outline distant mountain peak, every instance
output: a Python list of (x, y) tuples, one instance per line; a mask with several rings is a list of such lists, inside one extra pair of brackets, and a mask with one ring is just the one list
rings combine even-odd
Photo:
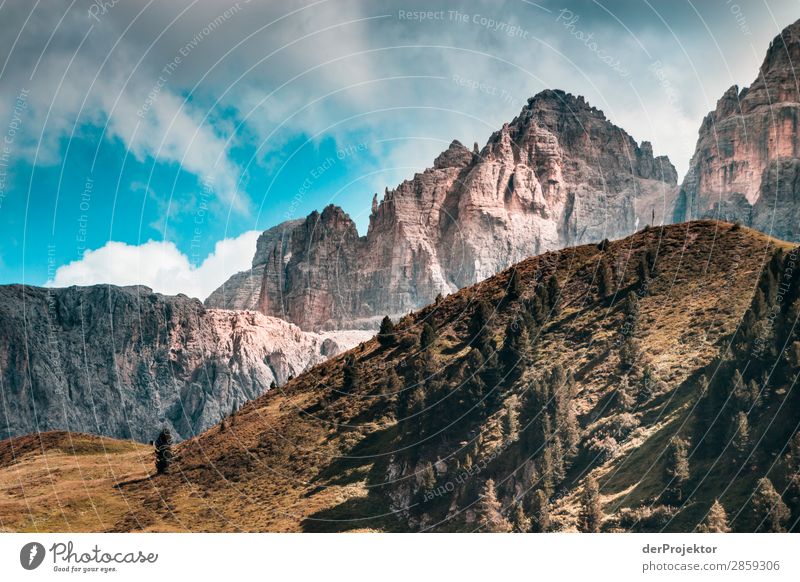
[(301, 225), (295, 222), (263, 238), (272, 244), (270, 251), (261, 242), (252, 270), (238, 274), (210, 296), (207, 305), (228, 308), (251, 308), (295, 322), (306, 330), (356, 326), (374, 328), (385, 314), (399, 315), (484, 278), (527, 256), (577, 243), (627, 235), (641, 225), (654, 221), (661, 222), (672, 213), (678, 175), (666, 156), (654, 157), (650, 142), (638, 143), (582, 97), (559, 90), (545, 90), (530, 98), (519, 114), (491, 135), (483, 148), (470, 150), (456, 139), (436, 158), (430, 168), (373, 198), (367, 237), (359, 237), (353, 222), (341, 208), (328, 206), (321, 212), (312, 212)]

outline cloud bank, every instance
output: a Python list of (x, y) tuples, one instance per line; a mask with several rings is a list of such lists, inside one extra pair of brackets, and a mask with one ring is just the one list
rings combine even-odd
[(86, 251), (82, 259), (58, 268), (52, 281), (47, 282), (49, 287), (84, 286), (99, 284), (128, 285), (145, 285), (160, 293), (171, 295), (182, 293), (203, 300), (234, 273), (249, 269), (260, 231), (249, 231), (237, 237), (224, 239), (216, 243), (214, 251), (198, 266), (192, 265), (190, 259), (171, 242), (149, 241), (140, 245), (132, 245), (121, 242), (111, 241), (99, 249)]

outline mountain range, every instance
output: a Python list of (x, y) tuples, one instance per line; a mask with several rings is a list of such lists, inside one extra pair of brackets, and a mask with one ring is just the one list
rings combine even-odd
[[(0, 444), (0, 521), (11, 530), (128, 531), (693, 531), (783, 531), (796, 528), (800, 515), (800, 477), (797, 373), (800, 357), (796, 328), (800, 305), (797, 247), (735, 224), (701, 221), (643, 230), (619, 241), (579, 246), (534, 257), (403, 318), (374, 338), (319, 365), (245, 405), (219, 425), (178, 445), (174, 465), (167, 474), (153, 475), (151, 447), (82, 434), (50, 433), (9, 439)], [(68, 488), (79, 477), (86, 486)]]
[(206, 299), (207, 306), (229, 309), (255, 309), (311, 330), (340, 328), (345, 325), (375, 329), (383, 315), (397, 316), (426, 305), (436, 298), (477, 282), (526, 257), (580, 243), (625, 236), (647, 223), (660, 223), (672, 216), (678, 191), (676, 171), (666, 156), (654, 157), (650, 143), (639, 144), (581, 97), (555, 90), (545, 90), (529, 100), (517, 117), (492, 134), (484, 148), (469, 150), (456, 140), (435, 159), (432, 166), (374, 200), (367, 235), (360, 238), (353, 220), (340, 208), (332, 205), (301, 220), (293, 220), (274, 227), (261, 235), (250, 270), (234, 276)]
[(641, 226), (708, 218), (737, 221), (787, 241), (800, 241), (800, 143), (797, 138), (800, 94), (792, 63), (800, 59), (800, 23), (794, 23), (773, 39), (756, 79), (749, 88), (731, 87), (702, 122), (695, 151), (681, 187), (677, 186), (677, 173), (666, 156), (654, 157), (649, 141), (639, 144), (582, 98), (556, 90), (545, 90), (529, 100), (518, 116), (492, 135), (480, 151), (476, 144), (471, 152), (456, 140), (435, 159), (433, 166), (385, 193), (380, 203), (375, 195), (367, 235), (360, 238), (353, 221), (336, 205), (274, 227), (262, 235), (250, 270), (233, 276), (207, 299), (207, 306), (231, 309), (252, 309), (293, 322), (305, 329), (330, 329), (350, 325), (374, 329), (383, 315), (401, 315), (463, 287), (479, 281), (528, 256), (589, 241), (625, 237)]
[(145, 287), (94, 286), (51, 289), (16, 285), (0, 287), (0, 387), (3, 393), (0, 438), (57, 429), (114, 436), (146, 442), (154, 438), (154, 428), (168, 426), (178, 438), (188, 438), (208, 429), (241, 405), (329, 357), (355, 345), (372, 334), (356, 331), (319, 334), (304, 332), (292, 324), (254, 312), (206, 309), (200, 301), (183, 296), (163, 296)]
[(798, 241), (797, 112), (800, 100), (791, 65), (800, 55), (800, 22), (788, 27), (771, 43), (757, 79), (748, 89), (731, 88), (702, 123), (689, 171), (679, 187), (675, 168), (665, 156), (654, 156), (649, 142), (639, 143), (581, 97), (549, 89), (530, 99), (517, 117), (494, 133), (483, 147), (466, 148), (456, 140), (433, 161), (433, 166), (374, 199), (367, 234), (360, 237), (352, 219), (335, 205), (266, 230), (259, 238), (250, 270), (235, 275), (202, 302), (182, 296), (164, 297), (143, 287), (121, 288), (110, 286), (61, 289), (0, 286), (0, 358), (4, 417), (0, 437), (60, 429), (148, 442), (162, 425), (169, 427), (181, 440), (199, 434), (251, 400), (373, 335), (384, 315), (416, 318), (421, 311), (534, 255), (550, 257), (556, 250), (628, 236), (644, 227), (701, 218), (719, 218), (755, 228), (783, 240)]

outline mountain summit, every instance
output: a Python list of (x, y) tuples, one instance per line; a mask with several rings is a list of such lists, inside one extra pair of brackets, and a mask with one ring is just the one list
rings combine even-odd
[(674, 219), (680, 221), (701, 217), (711, 217), (740, 222), (783, 239), (800, 241), (800, 138), (797, 133), (800, 120), (800, 96), (796, 68), (800, 60), (800, 20), (781, 31), (771, 43), (757, 77), (750, 87), (732, 86), (719, 100), (715, 110), (708, 114), (702, 123), (695, 152), (680, 192)]
[(374, 328), (383, 315), (405, 313), (487, 277), (528, 256), (584, 242), (626, 236), (639, 226), (672, 216), (677, 176), (667, 157), (654, 157), (649, 142), (638, 143), (583, 99), (561, 91), (547, 90), (530, 99), (516, 118), (492, 134), (484, 148), (471, 151), (455, 140), (434, 162), (433, 166), (375, 200), (366, 237), (359, 237), (354, 223), (339, 207), (329, 207), (302, 220), (284, 223), (263, 233), (251, 270), (234, 276), (207, 299), (207, 306), (230, 309), (256, 308), (262, 312), (288, 320), (306, 329), (335, 328), (358, 326)]

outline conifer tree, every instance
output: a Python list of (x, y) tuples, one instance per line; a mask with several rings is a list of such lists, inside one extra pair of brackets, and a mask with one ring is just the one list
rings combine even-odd
[(397, 396), (396, 413), (396, 417), (398, 421), (405, 419), (409, 416), (410, 410), (411, 390), (406, 387), (399, 392)]
[(565, 477), (566, 471), (566, 455), (561, 437), (557, 432), (551, 438), (547, 448), (551, 451), (552, 467), (552, 473), (554, 484), (561, 484)]
[(518, 414), (512, 398), (506, 401), (505, 412), (503, 419), (503, 431), (505, 439), (510, 441), (512, 440), (516, 440), (519, 435), (519, 427)]
[(393, 397), (398, 396), (403, 387), (402, 383), (397, 373), (394, 368), (390, 368), (386, 376), (382, 393), (386, 396)]
[(635, 408), (636, 402), (631, 389), (628, 375), (623, 375), (615, 392), (615, 397), (616, 405), (621, 412), (629, 412)]
[(426, 350), (434, 343), (435, 339), (435, 331), (433, 327), (430, 323), (426, 322), (423, 326), (420, 336), (420, 346), (422, 350)]
[(527, 333), (529, 345), (533, 345), (533, 342), (536, 336), (537, 329), (536, 326), (537, 325), (535, 320), (528, 310), (526, 309), (521, 311), (521, 316), (522, 324), (525, 329)]
[(512, 383), (518, 379), (522, 374), (526, 366), (525, 360), (527, 351), (530, 345), (530, 338), (527, 328), (523, 326), (517, 320), (512, 320), (506, 327), (503, 345), (500, 351), (499, 358), (506, 376), (507, 382)]
[(649, 282), (651, 274), (649, 266), (647, 262), (646, 256), (642, 256), (637, 266), (637, 275), (639, 284), (642, 288), (646, 288)]
[(466, 385), (466, 404), (473, 414), (478, 415), (482, 412), (486, 405), (484, 398), (487, 388), (483, 378), (485, 359), (479, 349), (472, 349), (468, 356), (466, 371), (468, 377), (465, 381)]
[(555, 487), (554, 464), (553, 450), (551, 446), (545, 446), (537, 463), (538, 471), (541, 477), (542, 487), (548, 498), (553, 494)]
[(586, 478), (581, 499), (581, 505), (578, 520), (578, 526), (580, 531), (584, 533), (598, 533), (601, 529), (603, 517), (602, 507), (600, 502), (599, 487), (595, 478), (591, 475)]
[(732, 448), (738, 462), (742, 462), (747, 458), (750, 448), (750, 430), (746, 411), (741, 411), (736, 414), (731, 427), (732, 432), (731, 437)]
[(520, 276), (516, 268), (512, 268), (508, 284), (506, 290), (506, 301), (513, 301), (519, 299), (522, 295), (524, 288), (520, 278)]
[(556, 429), (561, 440), (560, 445), (564, 448), (562, 452), (571, 455), (575, 453), (579, 439), (580, 433), (573, 401), (575, 389), (574, 377), (571, 370), (566, 371), (558, 364), (553, 370), (550, 376), (550, 388), (552, 395), (553, 412)]
[(728, 517), (724, 507), (717, 498), (715, 499), (703, 523), (698, 526), (697, 531), (700, 533), (729, 533), (730, 529), (728, 521)]
[(485, 387), (485, 402), (489, 410), (495, 410), (501, 399), (503, 386), (501, 385), (503, 378), (502, 367), (499, 360), (498, 352), (496, 351), (489, 354), (486, 358), (482, 373), (482, 377)]
[(597, 276), (598, 276), (598, 292), (601, 299), (611, 296), (615, 290), (615, 285), (612, 272), (608, 262), (605, 258), (602, 258), (599, 264)]
[[(532, 317), (538, 326), (544, 323), (547, 315), (539, 293), (538, 293), (530, 300), (528, 309)], [(537, 290), (541, 288), (540, 284)]]
[(159, 434), (154, 444), (155, 448), (155, 464), (157, 474), (167, 474), (174, 460), (174, 453), (172, 448), (173, 440), (172, 434), (168, 428), (164, 428)]
[[(394, 368), (390, 368), (387, 374), (381, 390), (381, 395), (385, 398), (387, 414), (393, 414), (395, 418), (403, 418), (400, 415), (400, 403), (403, 398), (403, 393), (408, 392), (403, 389), (403, 384)], [(403, 404), (406, 408), (404, 412), (407, 412), (407, 400)]]
[(538, 533), (544, 533), (549, 531), (551, 527), (551, 521), (549, 511), (549, 503), (546, 493), (541, 489), (537, 489), (534, 493), (533, 497), (531, 515), (532, 513), (531, 524), (531, 531)]
[(641, 359), (641, 353), (640, 342), (631, 334), (625, 336), (619, 350), (619, 355), (620, 367), (625, 371), (631, 370), (638, 364)]
[(658, 272), (656, 251), (651, 247), (649, 247), (646, 253), (646, 263), (652, 276), (656, 276)]
[(523, 424), (527, 425), (523, 434), (525, 441), (526, 450), (531, 454), (538, 452), (543, 442), (541, 427), (542, 418), (542, 414), (544, 414), (543, 405), (539, 398), (540, 389), (538, 384), (538, 380), (535, 379), (530, 381), (523, 403)]
[(343, 370), (343, 383), (342, 392), (349, 394), (357, 392), (360, 388), (361, 376), (359, 365), (355, 357), (351, 355), (345, 362)]
[(397, 340), (393, 322), (388, 315), (383, 318), (377, 337), (379, 343), (383, 346), (391, 346), (396, 344)]
[(536, 286), (535, 297), (538, 298), (542, 313), (542, 318), (548, 318), (551, 303), (551, 299), (549, 295), (547, 282), (540, 280)]
[(515, 502), (512, 506), (510, 513), (510, 522), (512, 526), (512, 530), (516, 533), (526, 533), (530, 530), (531, 524), (530, 519), (526, 516), (521, 503)]
[(502, 515), (500, 503), (497, 498), (494, 481), (490, 478), (484, 483), (479, 501), (476, 505), (476, 519), (479, 526), (482, 531), (493, 533), (503, 533), (512, 531), (512, 524)]
[(640, 311), (639, 300), (636, 294), (631, 290), (626, 297), (624, 308), (625, 318), (625, 323), (631, 335), (635, 334), (638, 329), (639, 323), (639, 317)]
[(549, 300), (549, 307), (552, 314), (555, 315), (559, 314), (561, 310), (561, 295), (562, 293), (560, 285), (556, 276), (552, 275), (548, 280), (547, 289)]
[(776, 533), (786, 532), (786, 526), (790, 516), (789, 510), (769, 478), (765, 477), (758, 480), (752, 501), (753, 515), (753, 524), (757, 531)]
[(488, 326), (492, 316), (492, 311), (488, 303), (484, 300), (480, 300), (477, 304), (472, 316), (470, 324), (470, 333), (474, 346), (486, 355), (490, 352), (491, 331)]
[(672, 501), (681, 502), (683, 499), (684, 488), (690, 477), (690, 470), (688, 458), (688, 445), (687, 441), (679, 437), (672, 437), (667, 454), (664, 477), (667, 492)]

